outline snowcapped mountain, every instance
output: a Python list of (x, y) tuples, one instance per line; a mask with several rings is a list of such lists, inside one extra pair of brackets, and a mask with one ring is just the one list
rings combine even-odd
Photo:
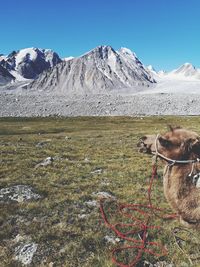
[(151, 65), (147, 66), (143, 65), (134, 52), (127, 48), (122, 48), (117, 51), (110, 46), (99, 46), (77, 58), (69, 57), (62, 59), (53, 51), (49, 49), (29, 48), (23, 49), (16, 52), (14, 51), (7, 56), (0, 54), (0, 87), (4, 89), (18, 89), (23, 90), (23, 88), (44, 91), (51, 91), (55, 93), (72, 94), (87, 94), (106, 93), (113, 91), (129, 93), (145, 91), (150, 92), (180, 92), (185, 91), (185, 88), (191, 88), (192, 85), (195, 93), (200, 87), (200, 69), (196, 68), (191, 63), (186, 63), (171, 72), (157, 71)]
[(157, 71), (156, 71), (152, 65), (148, 65), (147, 67), (146, 65), (146, 69), (148, 73), (151, 73), (149, 74), (155, 78), (153, 79), (156, 79), (157, 80), (159, 76)]
[(188, 79), (192, 80), (200, 79), (200, 69), (195, 68), (191, 63), (185, 63), (178, 68), (169, 72), (166, 72), (162, 70), (157, 72), (153, 67), (152, 65), (147, 66), (146, 68), (149, 73), (153, 76), (156, 81), (159, 81), (163, 79), (172, 79), (172, 80), (176, 79), (180, 80), (183, 79)]
[(53, 51), (49, 49), (30, 48), (26, 48), (18, 51), (17, 52), (13, 51), (12, 53), (7, 56), (1, 56), (0, 59), (0, 64), (10, 72), (16, 79), (16, 80), (33, 79), (37, 78), (37, 76), (45, 70), (46, 70), (63, 61), (59, 58), (58, 54)]
[(145, 79), (146, 79), (151, 82), (154, 83), (155, 81), (151, 74), (149, 74), (146, 70), (145, 66), (140, 62), (135, 53), (130, 50), (131, 49), (126, 48), (122, 48), (117, 52), (120, 56), (125, 62), (127, 66)]
[(156, 71), (152, 65), (148, 65), (146, 68), (150, 71), (152, 72), (156, 72)]
[(66, 57), (61, 60), (66, 61), (73, 59), (75, 57), (69, 56), (71, 57)]
[(0, 65), (0, 86), (6, 85), (7, 84), (15, 80), (15, 77), (10, 74), (9, 71), (7, 71), (4, 67)]
[(155, 80), (138, 59), (135, 54), (128, 49), (122, 47), (119, 51), (115, 51), (111, 46), (100, 46), (79, 57), (63, 62), (57, 65), (53, 68), (46, 71), (39, 76), (38, 79), (32, 82), (29, 87), (32, 88), (39, 88), (43, 90), (55, 90), (58, 92), (71, 92), (76, 93), (87, 92), (95, 92), (93, 93), (109, 91), (113, 89), (130, 88), (136, 86), (148, 86), (152, 83), (155, 83)]
[(170, 74), (174, 75), (183, 76), (189, 78), (193, 78), (200, 79), (200, 69), (196, 69), (191, 63), (186, 63), (184, 64), (177, 69), (176, 69), (169, 73)]

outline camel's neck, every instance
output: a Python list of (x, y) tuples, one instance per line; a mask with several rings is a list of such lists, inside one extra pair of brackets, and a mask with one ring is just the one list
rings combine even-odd
[(186, 164), (184, 165), (178, 165), (172, 166), (166, 165), (165, 168), (163, 178), (164, 192), (165, 196), (170, 203), (173, 207), (176, 207), (178, 200), (182, 199), (189, 194), (191, 187), (192, 186), (193, 186), (192, 182), (188, 177), (192, 169), (192, 164)]

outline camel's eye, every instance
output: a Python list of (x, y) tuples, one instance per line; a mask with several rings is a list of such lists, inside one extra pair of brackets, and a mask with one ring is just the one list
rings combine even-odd
[(162, 137), (159, 137), (159, 141), (162, 146), (164, 147), (168, 147), (172, 145), (172, 142), (169, 140)]
[(199, 139), (190, 139), (187, 141), (188, 149), (189, 150), (191, 150), (195, 152), (200, 151), (200, 143)]

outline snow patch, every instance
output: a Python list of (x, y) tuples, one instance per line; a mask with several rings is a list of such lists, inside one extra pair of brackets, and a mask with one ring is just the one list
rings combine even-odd
[(71, 57), (67, 57), (63, 58), (64, 61), (68, 61), (74, 59), (74, 57), (70, 56)]
[(16, 71), (15, 70), (11, 70), (10, 72), (12, 76), (13, 75), (14, 78), (15, 76), (16, 81), (25, 82), (23, 81), (30, 82), (30, 79), (27, 79), (25, 78)]
[(124, 47), (123, 47), (118, 51), (116, 51), (120, 54), (125, 55), (130, 57), (134, 60), (138, 59), (137, 58), (137, 57), (135, 53), (129, 49)]
[(21, 62), (28, 61), (26, 62), (35, 61), (38, 55), (36, 49), (34, 48), (26, 48), (21, 50), (17, 53), (17, 54), (15, 58), (16, 68)]

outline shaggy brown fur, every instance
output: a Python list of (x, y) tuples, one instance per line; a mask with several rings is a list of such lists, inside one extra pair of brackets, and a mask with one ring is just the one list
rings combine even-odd
[[(186, 164), (176, 164), (171, 166), (166, 162), (164, 171), (163, 176), (164, 193), (167, 200), (171, 206), (176, 212), (180, 216), (180, 220), (185, 226), (190, 227), (200, 227), (200, 189), (194, 180), (196, 174), (200, 172), (200, 163), (195, 163), (192, 167), (192, 163)], [(159, 152), (166, 157), (176, 160), (184, 160), (200, 158), (200, 138), (198, 134), (194, 132), (187, 130), (179, 128), (172, 128), (171, 126), (170, 131), (158, 137), (157, 143), (157, 147)], [(151, 153), (156, 151), (155, 146), (155, 142), (156, 136), (147, 135), (141, 138), (138, 144), (140, 148), (140, 152), (147, 153)], [(192, 168), (194, 168), (191, 176), (188, 175), (191, 173)]]

